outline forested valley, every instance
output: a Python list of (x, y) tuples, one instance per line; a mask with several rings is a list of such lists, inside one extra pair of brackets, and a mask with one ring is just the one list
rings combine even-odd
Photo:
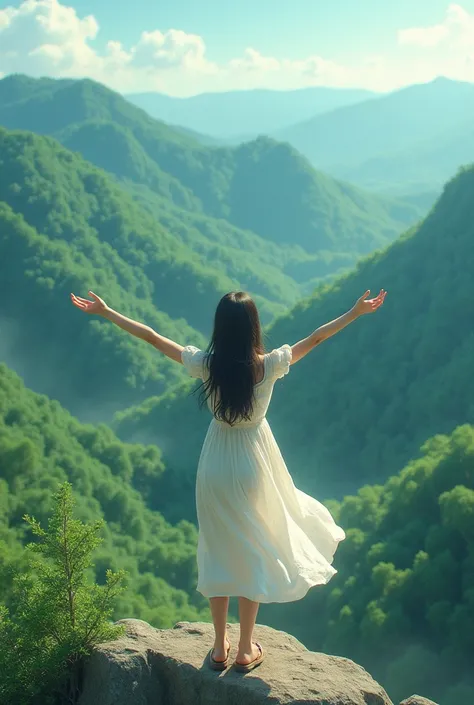
[(81, 520), (105, 519), (104, 540), (95, 555), (90, 577), (103, 585), (108, 570), (127, 570), (127, 589), (116, 601), (114, 617), (136, 617), (165, 628), (181, 620), (210, 620), (208, 605), (195, 589), (197, 532), (194, 499), (196, 465), (209, 417), (198, 409), (193, 383), (179, 366), (105, 321), (85, 316), (71, 306), (68, 293), (94, 291), (116, 309), (184, 345), (207, 346), (215, 306), (225, 291), (246, 289), (255, 297), (264, 323), (267, 349), (296, 341), (347, 310), (367, 288), (389, 292), (382, 313), (361, 320), (303, 360), (276, 386), (269, 419), (296, 485), (326, 503), (348, 535), (335, 556), (338, 573), (325, 589), (314, 589), (298, 604), (262, 606), (260, 620), (296, 635), (308, 648), (347, 656), (363, 664), (396, 700), (418, 692), (450, 705), (473, 701), (474, 613), (474, 166), (455, 171), (432, 208), (418, 200), (370, 192), (319, 172), (290, 145), (265, 136), (236, 146), (207, 145), (191, 135), (153, 118), (117, 94), (92, 81), (60, 80), (7, 76), (0, 83), (0, 604), (11, 605), (13, 576), (26, 565), (25, 545), (33, 538), (23, 515), (28, 514), (46, 524), (58, 484), (70, 481)]

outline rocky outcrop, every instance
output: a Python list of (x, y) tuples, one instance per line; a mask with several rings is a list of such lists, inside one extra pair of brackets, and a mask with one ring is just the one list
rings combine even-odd
[[(254, 637), (264, 645), (266, 657), (262, 665), (249, 674), (243, 675), (230, 668), (220, 674), (208, 668), (207, 655), (213, 643), (212, 625), (203, 623), (179, 623), (171, 630), (158, 630), (139, 620), (121, 620), (127, 633), (119, 640), (99, 646), (85, 665), (84, 683), (79, 705), (261, 705), (271, 703), (277, 705), (393, 705), (384, 689), (362, 668), (348, 659), (310, 652), (292, 636), (265, 626), (257, 625)], [(238, 640), (238, 625), (229, 625), (229, 635), (234, 648)], [(430, 705), (428, 701), (407, 701), (405, 705)]]
[(438, 705), (432, 701), (417, 695), (415, 695), (405, 700), (399, 705)]

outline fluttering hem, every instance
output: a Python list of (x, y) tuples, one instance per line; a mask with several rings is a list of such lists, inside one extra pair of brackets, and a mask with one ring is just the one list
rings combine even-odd
[(277, 596), (262, 593), (258, 595), (246, 593), (245, 588), (240, 592), (233, 590), (228, 594), (223, 594), (214, 590), (206, 590), (205, 587), (197, 587), (197, 591), (204, 597), (208, 599), (215, 597), (243, 597), (251, 601), (257, 602), (261, 604), (281, 604), (299, 601), (305, 597), (311, 588), (319, 586), (327, 585), (338, 571), (332, 568), (325, 578), (321, 578), (317, 580), (306, 581), (297, 592), (293, 593), (287, 597)]

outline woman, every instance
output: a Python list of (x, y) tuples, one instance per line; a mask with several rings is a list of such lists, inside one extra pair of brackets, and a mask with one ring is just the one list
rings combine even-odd
[(275, 381), (288, 373), (290, 366), (298, 362), (318, 345), (340, 331), (363, 314), (373, 313), (383, 304), (386, 292), (382, 290), (375, 299), (367, 299), (371, 292), (366, 292), (347, 313), (318, 329), (292, 346), (285, 345), (265, 355), (257, 309), (249, 295), (243, 292), (229, 293), (222, 298), (216, 309), (213, 336), (206, 352), (191, 346), (184, 347), (160, 335), (150, 328), (109, 308), (103, 300), (90, 291), (91, 301), (71, 294), (72, 304), (87, 313), (100, 315), (129, 333), (148, 342), (171, 359), (184, 365), (191, 376), (201, 380), (201, 402), (206, 402), (213, 416), (202, 450), (197, 473), (196, 497), (199, 528), (198, 557), (198, 591), (209, 598), (215, 633), (215, 643), (209, 654), (210, 667), (223, 671), (228, 665), (230, 647), (226, 631), (229, 596), (239, 597), (240, 638), (234, 666), (239, 671), (248, 672), (260, 664), (265, 656), (261, 646), (252, 639), (259, 603), (295, 601), (301, 599), (312, 586), (326, 584), (337, 571), (331, 566), (337, 546), (346, 536), (324, 506), (295, 487), (265, 417), (270, 401)]

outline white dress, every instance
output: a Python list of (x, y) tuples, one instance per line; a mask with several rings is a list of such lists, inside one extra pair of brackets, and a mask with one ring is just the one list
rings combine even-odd
[[(204, 597), (225, 596), (240, 596), (262, 603), (288, 602), (302, 599), (312, 586), (326, 584), (337, 571), (331, 565), (338, 543), (345, 538), (345, 533), (334, 521), (329, 511), (319, 502), (295, 487), (265, 416), (270, 402), (275, 381), (289, 372), (292, 354), (291, 346), (285, 345), (264, 356), (264, 378), (255, 387), (254, 413), (251, 421), (242, 421), (232, 427), (213, 418), (204, 441), (197, 472), (196, 497), (199, 529), (198, 552), (198, 590)], [(206, 353), (192, 346), (187, 346), (182, 352), (182, 362), (192, 377), (206, 379), (207, 374)]]

